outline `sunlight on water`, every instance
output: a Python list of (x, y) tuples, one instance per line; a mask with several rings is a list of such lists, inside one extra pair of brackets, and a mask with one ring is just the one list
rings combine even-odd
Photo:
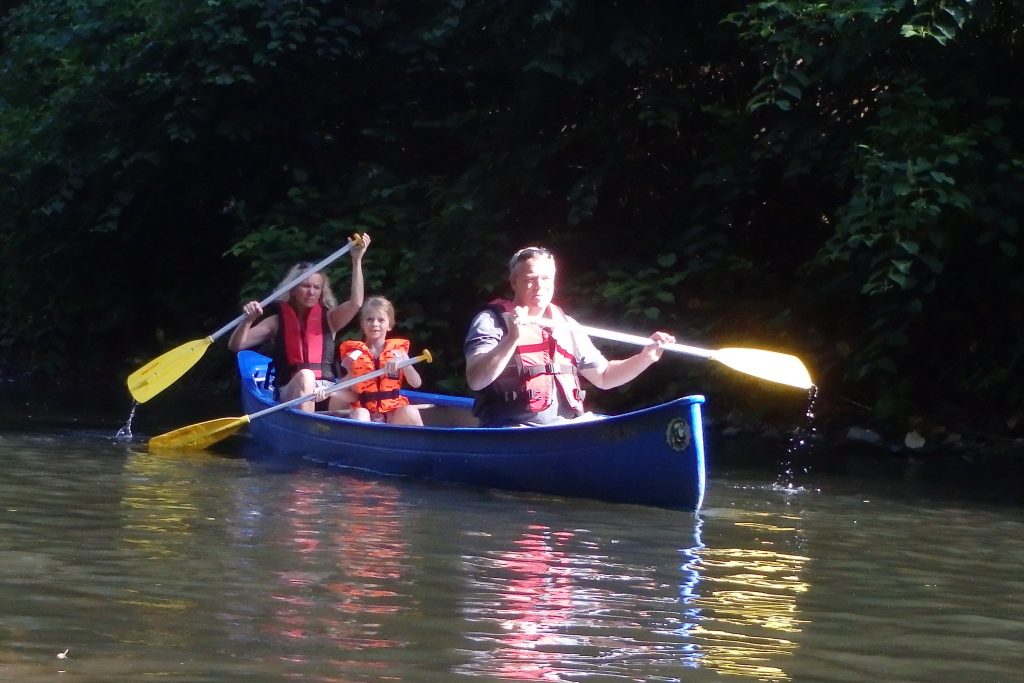
[(149, 625), (137, 635), (138, 641), (152, 645), (178, 643), (181, 638), (180, 623), (196, 605), (195, 596), (151, 590), (150, 581), (164, 583), (165, 568), (187, 560), (194, 550), (196, 531), (205, 521), (198, 501), (201, 492), (196, 490), (193, 479), (195, 467), (203, 457), (174, 458), (133, 451), (123, 462), (124, 484), (120, 502), (122, 517), (120, 542), (135, 568), (135, 578), (143, 580), (143, 585), (127, 587), (118, 603), (145, 616)]
[(186, 460), (142, 452), (130, 454), (124, 463), (125, 485), (120, 502), (124, 517), (124, 531), (123, 542), (149, 559), (172, 560), (188, 553), (191, 549), (193, 528), (200, 520), (201, 513), (196, 504), (197, 492), (189, 481), (190, 469), (195, 466)]
[[(628, 675), (632, 667), (643, 666), (649, 679), (680, 680), (668, 672), (681, 666), (760, 680), (789, 681), (780, 661), (792, 655), (797, 646), (791, 638), (808, 620), (800, 615), (796, 599), (810, 588), (800, 577), (808, 557), (769, 548), (776, 540), (789, 545), (800, 532), (799, 517), (784, 517), (792, 525), (778, 525), (779, 518), (743, 513), (734, 528), (753, 541), (749, 548), (714, 548), (702, 539), (703, 520), (694, 520), (694, 545), (679, 551), (683, 560), (675, 594), (664, 591), (670, 586), (646, 564), (624, 563), (614, 556), (614, 547), (583, 530), (531, 525), (505, 549), (492, 549), (462, 558), (473, 590), (464, 607), (468, 619), (480, 626), (472, 635), (474, 661), (459, 669), (460, 673), (498, 677), (504, 680), (571, 681), (583, 671), (608, 675)], [(640, 635), (641, 623), (650, 623), (656, 638)]]
[[(808, 620), (800, 617), (797, 601), (798, 596), (808, 591), (810, 586), (799, 578), (809, 557), (766, 549), (738, 548), (716, 548), (700, 543), (683, 552), (687, 560), (683, 569), (693, 573), (693, 578), (684, 584), (683, 603), (689, 607), (693, 623), (680, 630), (695, 641), (701, 666), (721, 673), (763, 680), (782, 681), (791, 679), (778, 661), (793, 654), (797, 646), (791, 639), (791, 634), (799, 633)], [(779, 526), (776, 516), (743, 514), (733, 525), (747, 530), (770, 546), (776, 538), (790, 544), (800, 532), (798, 517), (788, 516), (782, 520), (792, 522), (793, 526)]]

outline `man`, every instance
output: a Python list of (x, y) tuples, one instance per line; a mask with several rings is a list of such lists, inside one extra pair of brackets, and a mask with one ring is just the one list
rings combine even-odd
[[(465, 341), (466, 375), (469, 385), (477, 394), (474, 411), (483, 426), (528, 426), (554, 424), (586, 416), (578, 376), (582, 376), (601, 390), (617, 387), (635, 378), (661, 357), (663, 344), (675, 342), (673, 335), (657, 331), (650, 337), (656, 342), (630, 358), (609, 361), (596, 349), (587, 335), (573, 329), (575, 322), (553, 303), (556, 268), (553, 255), (545, 248), (527, 247), (516, 252), (509, 263), (509, 278), (514, 297), (512, 301), (496, 300), (474, 318)], [(548, 317), (559, 323), (549, 328), (530, 323), (528, 317)]]

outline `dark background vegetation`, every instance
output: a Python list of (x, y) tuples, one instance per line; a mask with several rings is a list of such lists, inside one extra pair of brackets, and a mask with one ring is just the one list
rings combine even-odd
[[(783, 350), (801, 356), (820, 386), (819, 417), (940, 442), (957, 433), (1009, 440), (1021, 434), (1024, 411), (1020, 213), (1024, 196), (1021, 51), (1023, 10), (1019, 2), (952, 0), (870, 0), (737, 2), (532, 0), (363, 0), (27, 0), (4, 5), (0, 102), (0, 376), (50, 388), (86, 385), (97, 396), (127, 396), (123, 381), (132, 370), (175, 345), (210, 333), (237, 315), (243, 300), (267, 295), (291, 262), (325, 256), (355, 232), (370, 232), (367, 293), (386, 293), (398, 306), (401, 332), (439, 357), (427, 374), (432, 387), (463, 392), (461, 341), (469, 319), (482, 303), (505, 291), (505, 261), (516, 248), (537, 242), (559, 254), (560, 300), (581, 322), (635, 332), (669, 329), (685, 342), (709, 348), (734, 345)], [(735, 421), (794, 423), (803, 414), (805, 396), (678, 355), (619, 392), (591, 392), (601, 409), (651, 402), (672, 394), (702, 392)], [(199, 392), (234, 396), (230, 355), (219, 345), (183, 380), (146, 406), (186, 401)], [(331, 270), (342, 294), (349, 284), (347, 257)], [(610, 356), (634, 351), (609, 345)]]

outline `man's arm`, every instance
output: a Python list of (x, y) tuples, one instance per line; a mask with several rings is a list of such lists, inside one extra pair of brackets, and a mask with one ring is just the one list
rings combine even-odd
[(580, 369), (580, 374), (593, 384), (600, 389), (608, 389), (620, 386), (634, 379), (661, 357), (664, 343), (671, 343), (675, 341), (673, 336), (662, 332), (656, 332), (650, 336), (656, 342), (648, 346), (634, 356), (620, 360), (607, 361), (594, 367)]

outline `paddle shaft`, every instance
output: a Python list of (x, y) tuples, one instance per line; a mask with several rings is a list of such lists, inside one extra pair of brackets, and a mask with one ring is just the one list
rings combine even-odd
[[(725, 348), (711, 350), (675, 343), (663, 344), (662, 348), (666, 350), (700, 357), (718, 362), (730, 368), (758, 378), (802, 389), (808, 389), (814, 386), (809, 373), (801, 361), (795, 356), (767, 350), (743, 348)], [(645, 346), (656, 343), (653, 339), (614, 331), (580, 325), (570, 326), (570, 332), (577, 330), (591, 336)], [(562, 324), (548, 319), (529, 317), (528, 322), (551, 327)]]
[[(314, 264), (284, 284), (260, 302), (260, 306), (264, 307), (275, 300), (280, 296), (302, 282), (311, 275), (319, 271), (351, 250), (354, 243), (350, 242), (322, 260)], [(245, 319), (244, 313), (209, 336), (209, 340), (211, 343), (236, 327)]]
[[(387, 367), (375, 371), (340, 381), (326, 388), (324, 393), (329, 395), (333, 393), (387, 373)], [(316, 394), (308, 394), (248, 415), (250, 421), (262, 416), (312, 400), (316, 398)], [(431, 357), (428, 351), (418, 356), (402, 360), (396, 366), (400, 369), (424, 360), (430, 361)]]
[[(651, 338), (577, 324), (569, 327), (571, 331), (579, 331), (590, 336), (643, 346), (651, 345), (656, 342)], [(708, 359), (713, 358), (715, 351), (687, 345), (674, 343), (662, 344), (665, 350), (696, 356)], [(553, 320), (539, 317), (530, 317), (524, 321), (548, 327), (554, 327), (561, 324)]]

